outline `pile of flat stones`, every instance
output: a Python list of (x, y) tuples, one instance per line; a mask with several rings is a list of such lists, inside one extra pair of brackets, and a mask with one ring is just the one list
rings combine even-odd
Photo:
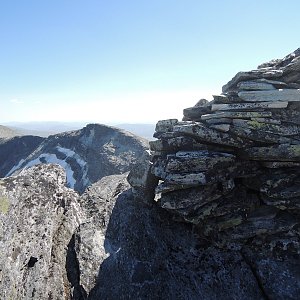
[(184, 116), (182, 122), (176, 119), (162, 120), (157, 123), (154, 136), (158, 139), (149, 143), (151, 152), (142, 165), (131, 172), (127, 178), (137, 197), (147, 201), (154, 199), (158, 205), (170, 212), (176, 220), (195, 224), (209, 238), (217, 240), (221, 243), (228, 241), (243, 242), (258, 235), (274, 235), (283, 234), (294, 237), (299, 237), (300, 208), (300, 48), (282, 59), (263, 64), (256, 70), (238, 73), (230, 82), (223, 87), (222, 94), (214, 96), (212, 102), (202, 99), (193, 107), (184, 109)]

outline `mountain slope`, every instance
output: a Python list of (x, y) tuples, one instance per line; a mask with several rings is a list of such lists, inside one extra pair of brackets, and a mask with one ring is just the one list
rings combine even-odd
[(8, 175), (13, 173), (25, 160), (38, 146), (44, 139), (40, 137), (34, 136), (18, 136), (12, 138), (0, 139), (0, 177), (4, 177)]
[(75, 189), (76, 191), (83, 192), (85, 188), (94, 182), (105, 176), (113, 174), (120, 174), (129, 171), (132, 166), (148, 147), (148, 142), (130, 133), (124, 131), (120, 129), (104, 125), (94, 124), (90, 124), (80, 130), (68, 132), (50, 136), (41, 143), (38, 148), (29, 155), (25, 160), (14, 165), (6, 174), (8, 176), (17, 171), (42, 163), (56, 163), (62, 166), (66, 170), (68, 186)]
[(18, 131), (5, 126), (1, 125), (0, 126), (0, 138), (10, 138), (16, 136), (18, 136), (23, 135)]

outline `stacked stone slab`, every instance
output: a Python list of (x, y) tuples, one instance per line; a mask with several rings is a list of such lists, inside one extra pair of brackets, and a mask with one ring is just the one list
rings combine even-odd
[(282, 59), (263, 64), (256, 70), (238, 73), (229, 83), (224, 86), (221, 95), (214, 95), (212, 102), (202, 99), (193, 107), (184, 109), (182, 122), (176, 119), (158, 121), (154, 136), (157, 140), (150, 142), (151, 156), (150, 162), (143, 162), (144, 181), (138, 180), (135, 174), (141, 174), (133, 170), (128, 178), (138, 198), (148, 199), (145, 195), (154, 195), (158, 205), (172, 213), (176, 220), (195, 224), (207, 238), (225, 244), (229, 242), (242, 243), (256, 236), (270, 236), (274, 235), (292, 238), (299, 237), (300, 208), (300, 58), (300, 48)]

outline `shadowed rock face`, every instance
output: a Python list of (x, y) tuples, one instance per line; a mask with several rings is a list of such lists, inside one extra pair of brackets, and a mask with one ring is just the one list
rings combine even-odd
[(155, 206), (150, 207), (139, 201), (135, 201), (124, 175), (106, 177), (93, 185), (85, 192), (81, 199), (81, 203), (87, 213), (88, 221), (80, 225), (75, 235), (75, 250), (80, 272), (79, 283), (88, 295), (88, 299), (218, 299), (222, 294), (222, 299), (262, 299), (262, 295), (256, 279), (251, 270), (239, 252), (221, 250), (213, 246), (198, 233), (193, 231), (192, 225), (174, 222), (167, 213)]
[(16, 137), (8, 139), (0, 139), (0, 177), (4, 177), (9, 174), (12, 169), (17, 166), (24, 161), (28, 156), (30, 154), (37, 148), (44, 139), (40, 137), (32, 136), (24, 136), (20, 137)]
[[(113, 174), (120, 174), (130, 170), (130, 167), (136, 163), (137, 158), (141, 156), (148, 146), (148, 142), (134, 135), (116, 128), (97, 124), (91, 124), (80, 130), (53, 135), (46, 139), (37, 147), (32, 147), (32, 151), (28, 152), (22, 145), (18, 145), (18, 149), (22, 149), (22, 159), (18, 160), (17, 156), (9, 158), (9, 162), (4, 167), (3, 176), (8, 176), (25, 168), (42, 163), (55, 163), (59, 164), (65, 169), (67, 176), (67, 185), (72, 188), (81, 193), (88, 186), (105, 176)], [(11, 143), (5, 145), (5, 151), (14, 145)], [(4, 148), (0, 146), (0, 151)]]

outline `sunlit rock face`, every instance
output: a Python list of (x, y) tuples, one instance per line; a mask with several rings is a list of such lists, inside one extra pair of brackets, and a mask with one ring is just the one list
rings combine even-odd
[(71, 286), (68, 279), (68, 271), (66, 267), (67, 246), (75, 229), (80, 225), (82, 217), (78, 200), (78, 195), (72, 190), (65, 187), (66, 176), (63, 169), (56, 165), (40, 165), (24, 171), (16, 177), (6, 178), (0, 181), (0, 247), (2, 255), (0, 257), (0, 299), (68, 299), (71, 292)]
[[(16, 147), (21, 154), (13, 156), (9, 156), (4, 165), (0, 166), (0, 170), (3, 176), (9, 176), (22, 170), (41, 163), (52, 163), (61, 165), (66, 170), (67, 180), (67, 186), (81, 193), (90, 185), (105, 176), (113, 174), (120, 174), (129, 171), (131, 166), (135, 164), (138, 158), (143, 155), (144, 151), (148, 148), (148, 142), (128, 132), (112, 127), (96, 124), (91, 124), (80, 130), (63, 133), (51, 136), (43, 140), (40, 137), (38, 146), (35, 140), (27, 143), (31, 146), (30, 151), (26, 151), (25, 147), (21, 145), (14, 145), (17, 143), (7, 142), (0, 146), (0, 153), (5, 151), (15, 151)], [(19, 144), (24, 140), (29, 137), (18, 138)]]

